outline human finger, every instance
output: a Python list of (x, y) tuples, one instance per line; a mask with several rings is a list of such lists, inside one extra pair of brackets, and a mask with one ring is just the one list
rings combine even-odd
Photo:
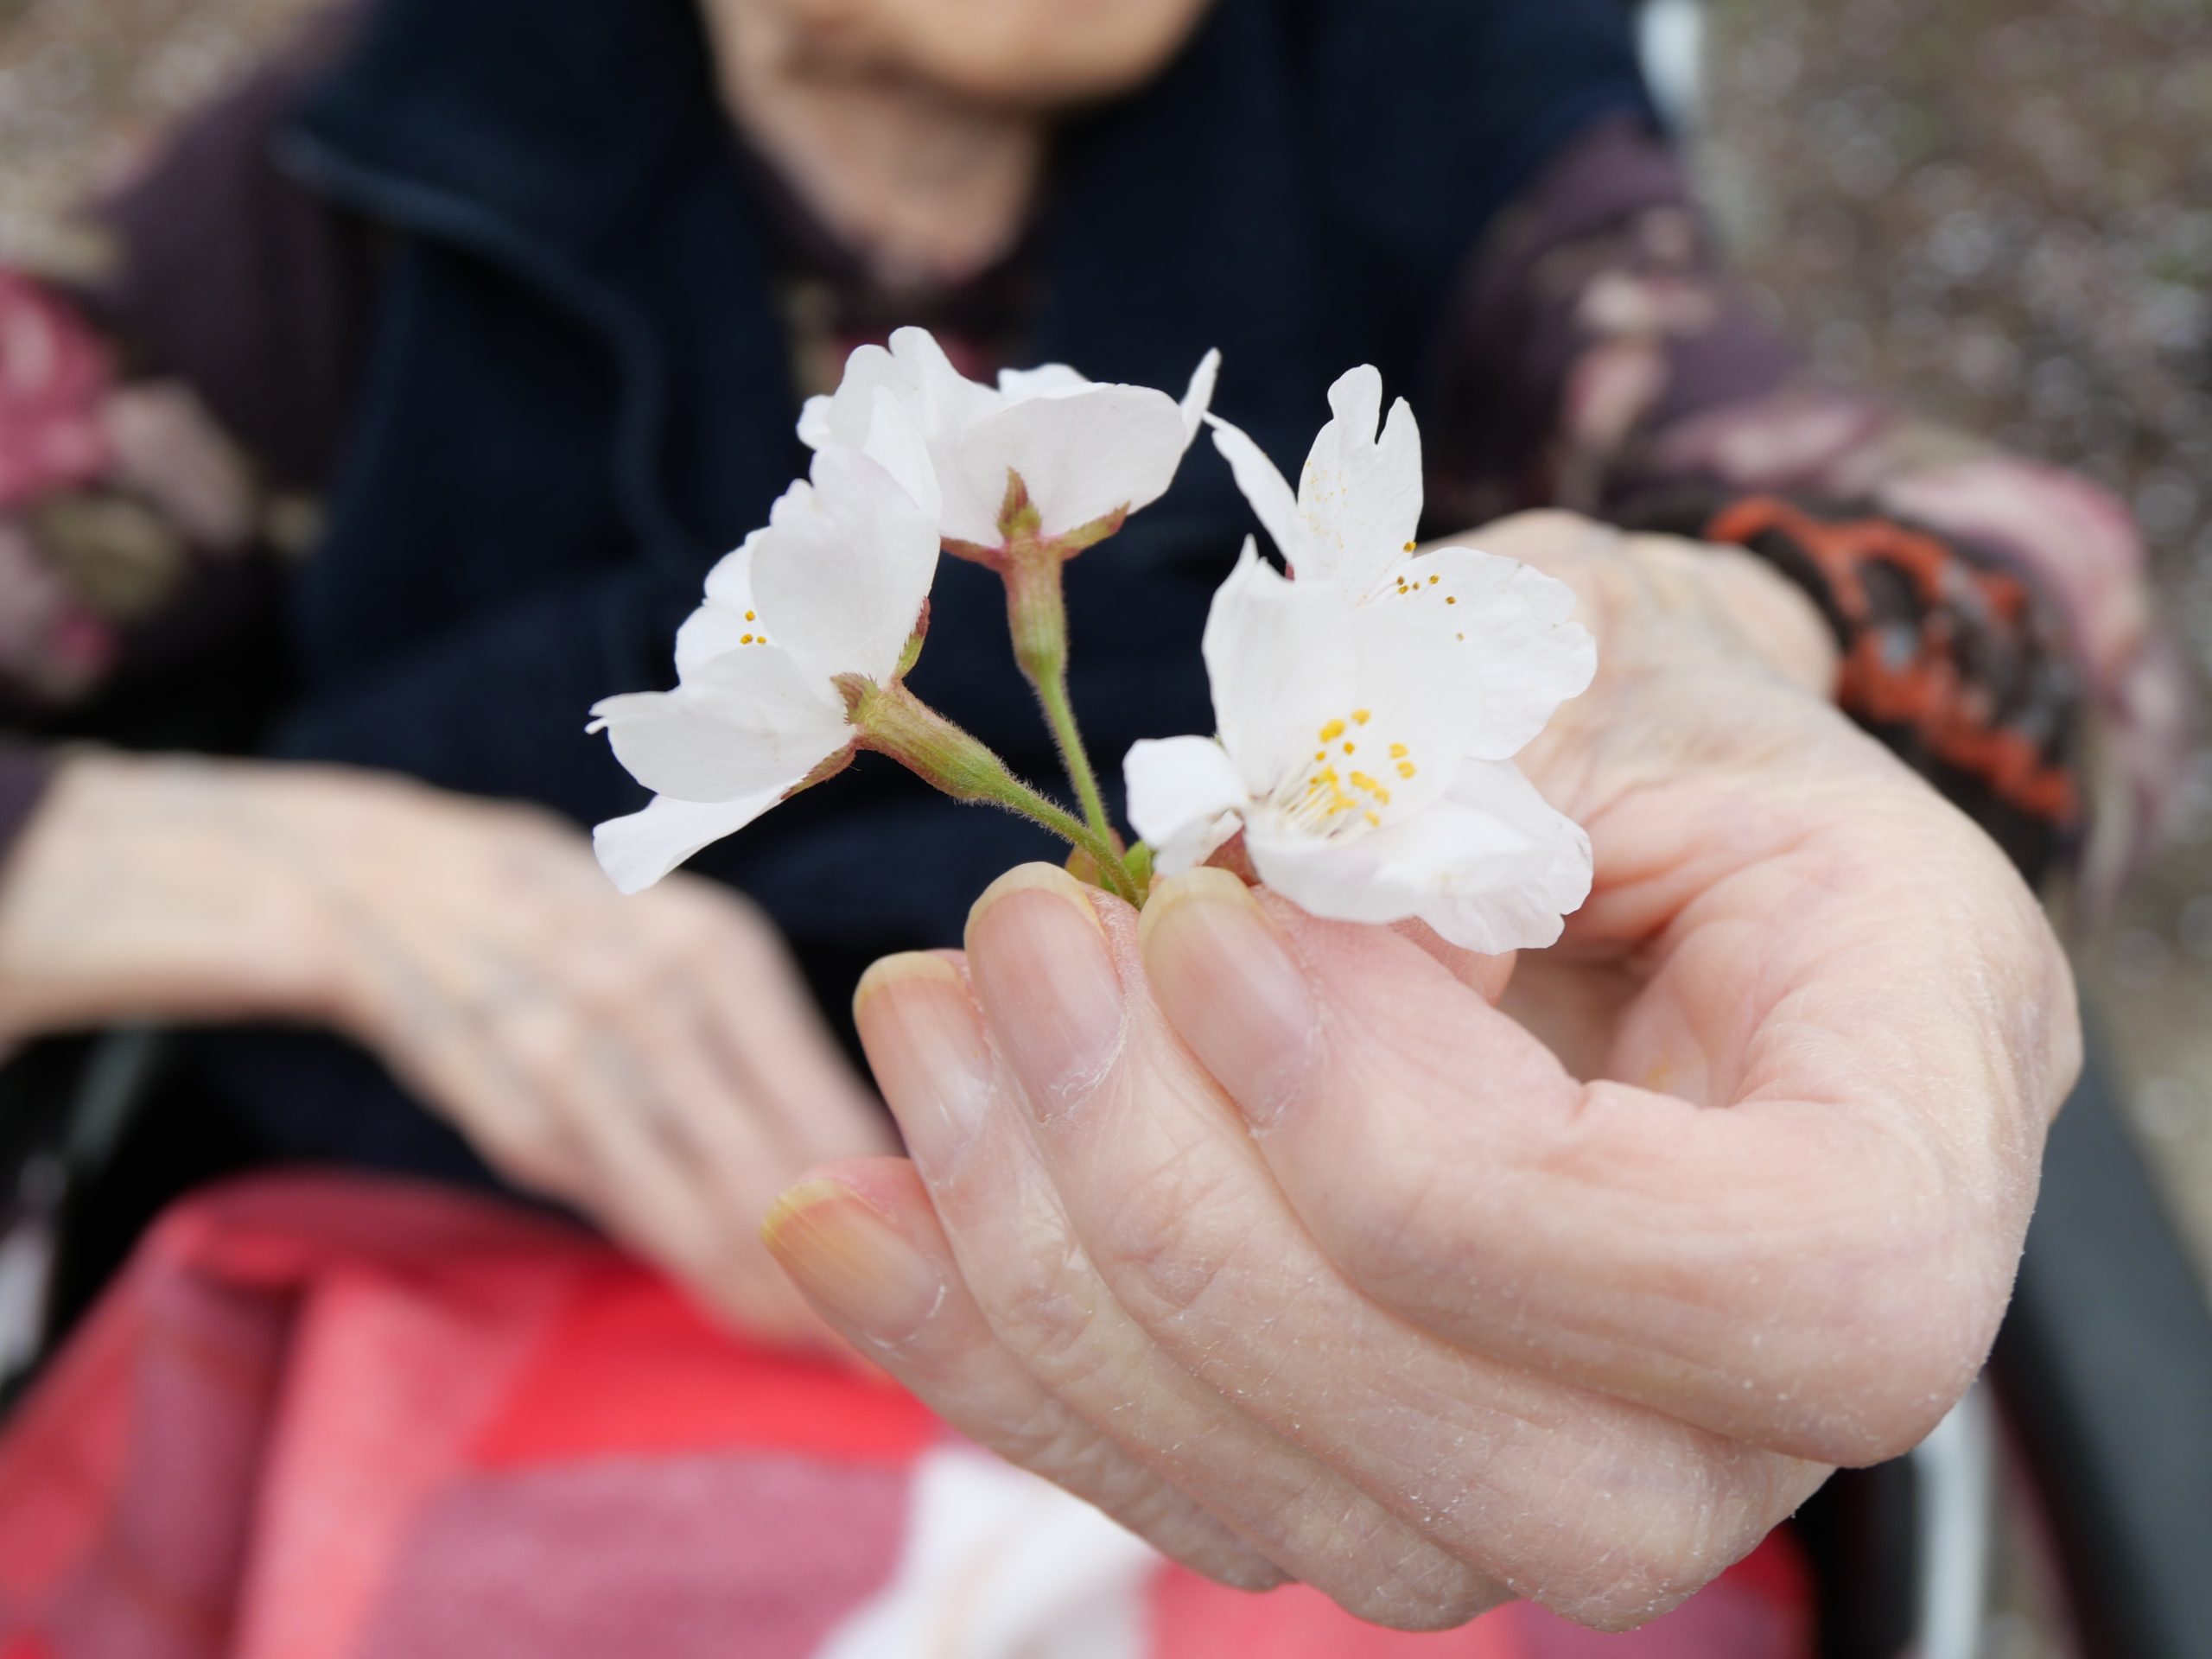
[(766, 919), (749, 911), (719, 906), (721, 917), (709, 947), (695, 953), (697, 969), (692, 979), (698, 1019), (706, 1026), (731, 1070), (744, 1079), (766, 1109), (766, 1121), (800, 1166), (830, 1160), (895, 1150), (889, 1118), (837, 1045), (791, 957)]
[(824, 1165), (782, 1195), (763, 1228), (767, 1247), (830, 1325), (963, 1434), (1097, 1507), (1194, 1571), (1234, 1587), (1263, 1591), (1286, 1580), (1281, 1571), (1165, 1480), (1125, 1452), (1042, 1386), (998, 1341), (963, 1282), (918, 1176), (904, 1159), (880, 1158)]
[(626, 1092), (647, 1133), (658, 1141), (697, 1192), (711, 1222), (704, 1255), (690, 1265), (691, 1282), (709, 1304), (756, 1338), (776, 1342), (824, 1346), (829, 1336), (760, 1243), (759, 1228), (779, 1192), (805, 1166), (807, 1161), (772, 1129), (768, 1109), (718, 1050), (685, 994), (633, 1001), (607, 1024), (620, 1043)]
[(640, 1069), (611, 1033), (595, 1027), (571, 1003), (547, 996), (500, 1014), (497, 1033), (510, 1064), (540, 1096), (577, 1148), (577, 1172), (571, 1196), (612, 1234), (690, 1281), (707, 1278), (717, 1260), (715, 1217), (673, 1141), (648, 1124), (648, 1087)]
[(1007, 1098), (990, 1044), (958, 964), (940, 956), (890, 957), (871, 969), (856, 996), (856, 1018), (875, 1074), (900, 1123), (965, 1285), (1000, 1344), (1036, 1382), (1129, 1454), (1184, 1491), (1272, 1561), (1372, 1622), (1421, 1629), (1459, 1624), (1503, 1598), (1503, 1592), (1281, 1435), (1252, 1420), (1248, 1402), (1195, 1376), (1160, 1349), (1109, 1294), (1071, 1230), (1018, 1106)]
[[(1933, 1104), (1960, 1115), (1951, 1148), (1924, 1133), (1929, 1102), (1899, 1102), (1889, 1078), (1926, 1089), (1932, 1080), (1904, 1035), (1869, 1035), (1846, 1007), (1733, 981), (1737, 1019), (1774, 1026), (1745, 1069), (1711, 1077), (1715, 1111), (1659, 1090), (1574, 1079), (1531, 1036), (1382, 932), (1319, 922), (1213, 873), (1198, 872), (1156, 892), (1145, 913), (1145, 964), (1167, 1018), (1240, 1109), (1268, 1165), (1328, 1257), (1368, 1294), (1429, 1329), (1495, 1356), (1544, 1351), (1567, 1376), (1723, 1433), (1822, 1462), (1873, 1461), (1915, 1443), (1978, 1369), (2008, 1282), (2026, 1194), (1990, 1188), (1974, 1144), (2008, 1135), (1983, 1075), (1952, 1073)], [(1848, 981), (1864, 1019), (1879, 989)]]
[[(969, 926), (969, 963), (981, 1001), (1078, 1243), (1112, 1295), (1150, 1338), (1220, 1393), (1485, 1576), (1595, 1623), (1650, 1617), (1745, 1551), (1825, 1472), (1758, 1452), (1648, 1410), (1552, 1378), (1548, 1355), (1526, 1349), (1509, 1363), (1459, 1351), (1384, 1311), (1342, 1276), (1299, 1224), (1236, 1115), (1151, 1007), (1128, 908), (1084, 892), (1061, 871), (1038, 865), (1011, 873), (980, 899)], [(1466, 992), (1422, 957), (1427, 973), (1464, 997)]]

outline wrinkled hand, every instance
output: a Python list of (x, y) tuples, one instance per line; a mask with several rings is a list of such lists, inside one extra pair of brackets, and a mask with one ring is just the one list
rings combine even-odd
[(627, 899), (614, 891), (576, 831), (536, 811), (376, 779), (320, 804), (296, 803), (289, 848), (315, 897), (330, 976), (327, 1017), (372, 1048), (509, 1179), (577, 1206), (619, 1238), (671, 1270), (724, 1314), (765, 1338), (817, 1339), (824, 1334), (760, 1245), (759, 1224), (778, 1191), (820, 1160), (890, 1149), (889, 1126), (836, 1048), (773, 926), (747, 902), (709, 883), (680, 875)]
[(371, 772), (87, 753), (66, 760), (0, 879), (0, 1050), (32, 1035), (121, 1020), (281, 1020), (337, 1027), (370, 1048), (511, 1179), (571, 1204), (684, 1279), (711, 1304), (763, 1337), (829, 1339), (760, 1246), (757, 1225), (778, 1190), (820, 1160), (890, 1149), (888, 1124), (830, 1039), (772, 927), (750, 906), (709, 883), (677, 877), (633, 899), (617, 893), (578, 832), (534, 810), (454, 795)]
[(1523, 960), (1503, 1010), (1486, 1001), (1503, 971), (1404, 931), (1319, 923), (1215, 870), (1164, 883), (1140, 918), (1041, 865), (1012, 872), (979, 900), (961, 953), (890, 958), (859, 993), (862, 1036), (912, 1156), (835, 1165), (788, 1193), (771, 1222), (771, 1246), (828, 1319), (964, 1432), (1103, 1507), (1187, 1564), (1232, 1585), (1306, 1579), (1363, 1618), (1404, 1627), (1446, 1627), (1518, 1594), (1593, 1624), (1625, 1626), (1664, 1610), (1745, 1552), (1840, 1464), (1882, 1459), (1916, 1442), (1978, 1370), (2005, 1300), (2033, 1194), (2044, 1129), (2079, 1062), (2069, 970), (2033, 899), (1986, 838), (1822, 701), (1828, 664), (1818, 620), (1790, 589), (1738, 554), (1613, 533), (1554, 514), (1493, 526), (1479, 540), (1573, 583), (1600, 647), (1600, 678), (1523, 760), (1540, 786), (1592, 832), (1598, 887), (1557, 949)]

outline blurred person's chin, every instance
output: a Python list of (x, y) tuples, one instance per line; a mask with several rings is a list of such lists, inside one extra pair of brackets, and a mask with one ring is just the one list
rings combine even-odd
[(792, 31), (793, 43), (817, 73), (908, 77), (978, 101), (1033, 108), (1084, 103), (1112, 97), (1142, 83), (1165, 65), (1192, 32), (1211, 0), (703, 0), (710, 8), (771, 13)]

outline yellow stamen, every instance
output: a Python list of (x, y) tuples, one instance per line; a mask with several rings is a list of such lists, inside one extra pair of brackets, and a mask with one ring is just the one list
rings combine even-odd
[(1319, 735), (1324, 743), (1337, 741), (1345, 730), (1345, 722), (1339, 718), (1330, 721), (1320, 728)]

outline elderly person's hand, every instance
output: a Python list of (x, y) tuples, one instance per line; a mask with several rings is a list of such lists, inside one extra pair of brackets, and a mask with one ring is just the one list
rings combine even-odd
[(454, 795), (372, 772), (88, 754), (66, 764), (0, 886), (0, 1038), (117, 1019), (282, 1019), (337, 1027), (372, 1050), (511, 1181), (568, 1203), (677, 1275), (734, 1323), (770, 1339), (830, 1340), (760, 1246), (757, 1225), (778, 1191), (821, 1160), (890, 1149), (889, 1124), (834, 1044), (772, 925), (741, 899), (696, 878), (674, 877), (634, 899), (617, 893), (578, 831), (536, 810)]
[(963, 1431), (1104, 1508), (1191, 1566), (1235, 1585), (1305, 1579), (1366, 1618), (1407, 1627), (1448, 1626), (1516, 1594), (1605, 1627), (1661, 1612), (1745, 1552), (1839, 1465), (1891, 1457), (1922, 1437), (1976, 1374), (2008, 1295), (2048, 1122), (2076, 1070), (2079, 1042), (2068, 968), (2031, 894), (1980, 833), (1823, 701), (1830, 664), (1819, 620), (1789, 588), (1739, 554), (1613, 533), (1555, 514), (1497, 525), (1478, 539), (1574, 584), (1599, 645), (1600, 678), (1523, 760), (1540, 787), (1592, 833), (1597, 889), (1556, 950), (1526, 958), (1501, 1010), (1489, 1001), (1507, 965), (1462, 957), (1415, 932), (1320, 923), (1215, 869), (1165, 882), (1141, 916), (1041, 865), (1005, 877), (975, 907), (965, 951), (880, 963), (858, 995), (862, 1036), (912, 1156), (836, 1165), (788, 1193), (771, 1224), (771, 1246), (823, 1314)]

